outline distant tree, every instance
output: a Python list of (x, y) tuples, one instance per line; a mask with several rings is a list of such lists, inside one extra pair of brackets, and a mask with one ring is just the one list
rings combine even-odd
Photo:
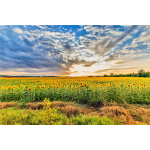
[(144, 76), (145, 71), (142, 69), (138, 71), (139, 78), (140, 77)]
[(132, 75), (134, 78), (135, 74), (135, 73), (133, 73)]
[(110, 73), (110, 76), (113, 76), (113, 73)]
[(104, 76), (105, 77), (107, 77), (106, 73)]

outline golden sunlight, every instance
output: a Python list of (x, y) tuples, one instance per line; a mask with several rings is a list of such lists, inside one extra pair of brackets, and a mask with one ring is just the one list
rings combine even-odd
[(86, 76), (95, 75), (99, 75), (101, 74), (96, 72), (96, 71), (101, 70), (108, 69), (108, 66), (100, 65), (95, 65), (97, 64), (93, 65), (90, 67), (85, 67), (82, 65), (73, 65), (72, 69), (71, 67), (70, 70), (70, 72), (71, 74), (67, 76)]

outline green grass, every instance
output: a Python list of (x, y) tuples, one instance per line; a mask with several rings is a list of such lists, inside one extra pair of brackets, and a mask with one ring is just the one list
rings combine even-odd
[[(93, 116), (91, 117), (83, 115), (73, 116), (69, 118), (64, 114), (58, 111), (59, 110), (52, 109), (49, 114), (48, 113), (47, 115), (47, 111), (43, 109), (44, 110), (35, 110), (17, 109), (13, 107), (12, 108), (8, 108), (6, 109), (0, 110), (0, 125), (47, 125), (45, 124), (62, 125), (70, 124), (79, 125), (114, 125), (115, 123), (116, 122), (107, 117), (103, 117)], [(47, 117), (49, 115), (48, 119)], [(44, 113), (44, 117), (43, 115)], [(43, 120), (45, 121), (42, 121)]]

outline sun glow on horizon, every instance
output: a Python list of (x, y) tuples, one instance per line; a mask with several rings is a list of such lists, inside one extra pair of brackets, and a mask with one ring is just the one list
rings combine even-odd
[(101, 65), (97, 65), (95, 64), (89, 67), (85, 67), (82, 65), (73, 65), (73, 66), (70, 70), (70, 72), (71, 74), (67, 76), (84, 76), (97, 75), (101, 73), (96, 73), (96, 71), (106, 69), (108, 69), (108, 66)]

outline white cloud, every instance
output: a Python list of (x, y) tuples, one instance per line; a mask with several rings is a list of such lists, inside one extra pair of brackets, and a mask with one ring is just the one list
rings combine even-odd
[(37, 25), (35, 25), (41, 29), (46, 29), (48, 27), (45, 26)]
[(130, 54), (136, 53), (134, 52), (136, 51), (131, 50), (130, 49)]
[(19, 28), (15, 28), (14, 31), (15, 32), (21, 34), (22, 32), (23, 31)]
[(78, 32), (83, 30), (83, 28), (80, 28), (77, 30)]
[(124, 32), (119, 31), (115, 31), (111, 29), (106, 32), (107, 33), (109, 34), (109, 33), (113, 36), (118, 36), (122, 34)]
[(150, 42), (150, 33), (145, 33), (144, 35), (140, 37), (139, 41), (142, 42)]
[(138, 46), (138, 44), (134, 44), (130, 46), (129, 47), (129, 48), (133, 48)]

